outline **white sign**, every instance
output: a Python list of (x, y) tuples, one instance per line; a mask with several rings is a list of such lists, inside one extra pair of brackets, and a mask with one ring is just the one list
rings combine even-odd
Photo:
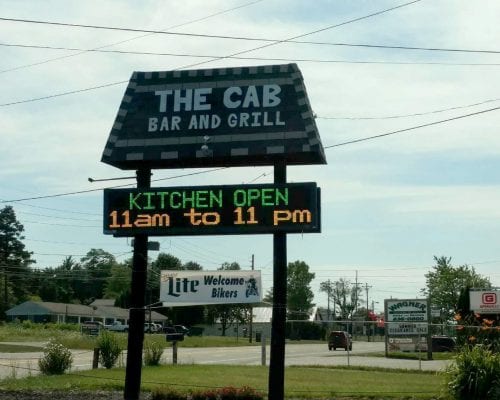
[(215, 304), (248, 303), (256, 303), (261, 301), (262, 295), (261, 275), (259, 271), (187, 271), (165, 270), (161, 272), (160, 295), (160, 301), (165, 303), (165, 306), (185, 306)]
[(477, 291), (470, 291), (470, 309), (475, 312), (481, 314), (500, 314), (500, 290), (491, 290), (487, 291), (483, 290)]
[(405, 299), (401, 300), (393, 299), (385, 300), (386, 306), (386, 322), (428, 322), (428, 303), (427, 299)]
[(388, 336), (406, 335), (426, 335), (428, 332), (428, 323), (386, 323), (387, 330)]

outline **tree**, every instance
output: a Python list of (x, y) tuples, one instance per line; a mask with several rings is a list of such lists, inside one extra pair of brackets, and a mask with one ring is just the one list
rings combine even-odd
[(432, 266), (433, 270), (426, 274), (426, 288), (421, 289), (422, 293), (426, 296), (430, 298), (431, 306), (438, 307), (441, 311), (442, 320), (447, 321), (452, 319), (458, 310), (459, 300), (461, 291), (466, 287), (489, 289), (491, 288), (491, 283), (488, 278), (476, 273), (474, 267), (466, 265), (455, 267), (451, 264), (451, 257), (433, 257), (437, 265)]
[(303, 320), (308, 319), (310, 309), (315, 305), (312, 302), (314, 298), (314, 294), (309, 285), (316, 275), (309, 272), (309, 266), (303, 261), (298, 260), (288, 264), (287, 273), (287, 304), (290, 319), (299, 319)]
[[(132, 271), (131, 266), (132, 260), (130, 259), (122, 263), (116, 264), (112, 266), (111, 270), (111, 274), (108, 278), (104, 290), (104, 298), (111, 299), (119, 300), (119, 298), (122, 303), (124, 301), (123, 296), (127, 297), (130, 293), (131, 279)], [(129, 303), (129, 301), (125, 301), (125, 303)]]
[[(334, 281), (333, 283), (330, 279), (327, 281), (321, 282), (320, 285), (320, 291), (326, 293), (327, 295), (327, 305), (328, 303), (327, 312), (327, 320), (332, 320), (332, 314), (334, 319), (335, 317), (335, 304), (333, 301), (334, 285)], [(332, 299), (332, 305), (333, 307), (330, 306), (330, 302)]]
[(5, 311), (13, 305), (22, 300), (26, 299), (28, 295), (27, 288), (29, 286), (24, 284), (29, 276), (29, 264), (36, 262), (30, 258), (32, 253), (25, 250), (25, 246), (21, 241), (25, 238), (22, 234), (24, 227), (16, 218), (14, 210), (11, 206), (5, 206), (0, 212), (0, 268), (3, 272), (2, 299), (0, 311), (3, 318), (5, 315)]
[(75, 295), (82, 304), (88, 304), (95, 300), (104, 296), (104, 290), (107, 280), (111, 275), (112, 268), (116, 263), (116, 259), (112, 254), (101, 249), (91, 249), (81, 260), (80, 265), (76, 265), (71, 269), (75, 278), (73, 282), (73, 288)]
[(333, 292), (334, 304), (338, 307), (339, 311), (338, 317), (342, 320), (347, 320), (351, 318), (353, 312), (357, 307), (361, 299), (361, 288), (356, 285), (351, 285), (350, 281), (346, 279), (342, 278), (334, 282)]

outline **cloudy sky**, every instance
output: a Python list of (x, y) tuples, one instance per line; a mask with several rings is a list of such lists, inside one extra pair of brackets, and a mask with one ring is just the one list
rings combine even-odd
[[(454, 265), (469, 264), (500, 287), (500, 138), (498, 134), (500, 95), (499, 3), (495, 1), (436, 0), (404, 1), (186, 0), (181, 2), (141, 1), (0, 0), (0, 200), (0, 207), (13, 204), (19, 220), (24, 224), (27, 250), (33, 251), (38, 267), (57, 266), (68, 254), (78, 259), (92, 248), (103, 248), (123, 260), (131, 255), (128, 240), (102, 235), (102, 188), (113, 183), (89, 183), (88, 178), (130, 177), (130, 173), (99, 162), (128, 80), (133, 71), (165, 71), (177, 69), (246, 66), (296, 62), (301, 69), (328, 161), (326, 166), (288, 167), (288, 181), (316, 181), (322, 190), (322, 234), (288, 235), (288, 261), (304, 260), (316, 275), (313, 285), (316, 303), (326, 306), (326, 297), (319, 293), (319, 282), (344, 278), (370, 285), (369, 298), (381, 310), (385, 297), (417, 297), (435, 256), (450, 256)], [(272, 286), (272, 237), (268, 235), (196, 237), (161, 237), (161, 249), (187, 261), (195, 261), (212, 270), (222, 263), (236, 261), (245, 269), (250, 268), (251, 256), (255, 254), (255, 266), (262, 271), (265, 289)], [(160, 185), (184, 186), (273, 182), (271, 166), (220, 170), (155, 170), (153, 179), (169, 178)], [(390, 133), (395, 133), (357, 143), (351, 141)], [(79, 191), (90, 192), (54, 197), (45, 197)]]

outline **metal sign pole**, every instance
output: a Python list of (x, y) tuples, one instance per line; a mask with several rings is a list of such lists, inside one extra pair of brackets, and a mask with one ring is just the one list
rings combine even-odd
[[(268, 387), (268, 398), (275, 400), (284, 400), (284, 379), (285, 345), (286, 310), (287, 300), (287, 238), (285, 233), (273, 233), (274, 272), (273, 273), (273, 300), (272, 323), (269, 378)], [(274, 183), (286, 183), (286, 164), (284, 162), (274, 164)]]
[[(140, 395), (143, 342), (144, 338), (145, 306), (145, 301), (147, 274), (147, 268), (148, 236), (143, 234), (139, 234), (135, 236), (134, 244), (131, 289), (131, 301), (129, 315), (129, 329), (127, 351), (127, 358), (125, 382), (124, 395), (124, 400), (138, 400)], [(137, 187), (140, 189), (146, 189), (150, 188), (151, 176), (151, 170), (147, 168), (137, 169)]]

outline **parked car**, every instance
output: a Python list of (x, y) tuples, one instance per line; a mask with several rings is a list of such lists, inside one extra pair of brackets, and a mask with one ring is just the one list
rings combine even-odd
[(146, 322), (144, 324), (144, 332), (149, 333), (157, 333), (161, 331), (161, 327), (159, 324)]
[(122, 322), (117, 321), (110, 325), (106, 325), (105, 328), (110, 331), (121, 332), (128, 332), (129, 330), (129, 325), (125, 324), (120, 323)]
[(346, 352), (348, 350), (352, 350), (352, 342), (351, 337), (349, 333), (345, 331), (331, 331), (328, 338), (328, 348), (330, 351), (339, 348), (344, 348)]
[[(456, 344), (455, 339), (451, 337), (444, 335), (434, 335), (431, 337), (432, 345), (432, 352), (451, 352), (455, 350)], [(420, 351), (427, 351), (427, 343), (426, 338), (421, 338), (420, 347), (419, 346)]]
[(188, 336), (190, 335), (189, 330), (190, 329), (182, 325), (173, 325), (174, 328), (177, 333), (181, 333)]

